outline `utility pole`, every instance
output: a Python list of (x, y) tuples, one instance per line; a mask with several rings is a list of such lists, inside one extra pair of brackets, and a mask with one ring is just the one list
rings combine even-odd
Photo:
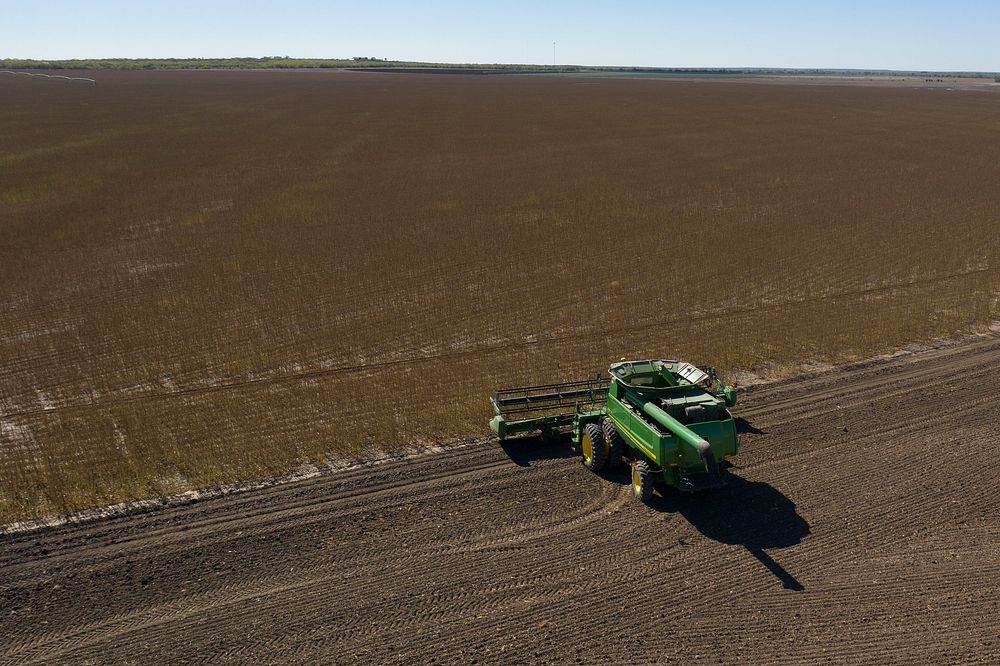
[(553, 45), (553, 66), (555, 66), (556, 62), (556, 43), (554, 40)]

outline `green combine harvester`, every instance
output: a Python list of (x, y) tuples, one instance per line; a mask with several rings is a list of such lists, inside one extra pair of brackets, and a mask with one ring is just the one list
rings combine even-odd
[(574, 450), (581, 455), (584, 465), (595, 472), (627, 462), (631, 467), (633, 495), (645, 502), (652, 497), (654, 485), (664, 484), (688, 492), (725, 486), (725, 469), (718, 463), (738, 452), (737, 427), (728, 408), (736, 404), (737, 388), (723, 383), (712, 368), (699, 368), (689, 363), (673, 360), (623, 361), (610, 366), (610, 378), (597, 375), (596, 379), (498, 390), (491, 399), (496, 414), (489, 424), (501, 441), (512, 435), (540, 431), (543, 441), (569, 428)]

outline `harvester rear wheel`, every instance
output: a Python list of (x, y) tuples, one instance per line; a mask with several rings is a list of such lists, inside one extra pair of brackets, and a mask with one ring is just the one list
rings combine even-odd
[(581, 435), (581, 450), (584, 465), (589, 469), (596, 472), (601, 470), (606, 466), (608, 458), (608, 451), (606, 442), (601, 429), (596, 423), (590, 423), (585, 426)]
[(642, 502), (647, 502), (652, 498), (653, 492), (653, 477), (652, 472), (648, 463), (640, 460), (634, 463), (632, 469), (632, 485), (633, 495)]
[(608, 418), (604, 418), (602, 425), (603, 432), (608, 446), (608, 467), (616, 467), (620, 465), (625, 451), (625, 446), (624, 441), (613, 422)]

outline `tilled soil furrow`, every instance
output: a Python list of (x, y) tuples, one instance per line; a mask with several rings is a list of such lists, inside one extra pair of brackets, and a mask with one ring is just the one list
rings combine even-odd
[[(838, 397), (838, 402), (834, 404), (823, 402), (816, 404), (808, 403), (789, 414), (782, 415), (778, 423), (785, 424), (815, 420), (832, 414), (850, 414), (851, 408), (861, 405), (870, 408), (881, 403), (890, 403), (895, 404), (900, 397), (912, 395), (914, 391), (901, 386), (892, 390), (883, 390), (860, 399), (853, 393), (853, 400), (846, 395)], [(953, 378), (928, 378), (921, 388), (921, 392), (928, 393), (939, 391), (954, 382)], [(963, 383), (971, 383), (986, 377), (991, 374), (991, 370), (983, 369), (967, 371), (962, 378)], [(775, 422), (764, 417), (758, 421), (763, 425), (769, 425)]]
[[(768, 394), (768, 400), (743, 411), (751, 415), (783, 411), (787, 407), (801, 405), (802, 394), (815, 397), (819, 403), (829, 404), (842, 395), (857, 398), (861, 387), (867, 390), (860, 395), (873, 393), (874, 389), (904, 382), (914, 389), (919, 389), (922, 380), (941, 381), (962, 379), (961, 370), (981, 369), (996, 361), (1000, 351), (1000, 341), (994, 336), (986, 336), (962, 345), (948, 345), (938, 349), (915, 353), (921, 362), (909, 363), (914, 357), (909, 355), (887, 359), (864, 362), (750, 387), (749, 395), (756, 397), (762, 393)], [(940, 373), (940, 365), (952, 367), (953, 373)]]
[[(620, 505), (625, 497), (613, 486), (604, 486), (596, 503), (592, 501), (590, 506), (574, 507), (571, 513), (548, 517), (546, 521), (533, 521), (528, 524), (520, 524), (513, 535), (506, 535), (498, 537), (492, 533), (487, 533), (485, 538), (476, 539), (469, 537), (438, 543), (429, 543), (411, 553), (399, 553), (396, 564), (403, 565), (410, 560), (416, 560), (416, 565), (410, 572), (415, 575), (421, 574), (421, 565), (429, 570), (440, 569), (435, 563), (439, 559), (464, 552), (490, 548), (522, 540), (527, 541), (543, 539), (547, 536), (573, 530), (577, 524), (593, 521), (611, 506)], [(329, 562), (329, 569), (336, 569), (335, 565), (341, 562), (350, 562), (361, 555), (355, 550), (346, 553), (340, 552), (336, 554), (336, 559)], [(374, 587), (379, 587), (377, 580), (377, 567), (374, 567), (373, 576), (360, 578), (363, 582), (371, 581)], [(609, 504), (608, 499), (617, 496), (613, 503)]]
[[(802, 505), (823, 507), (825, 501), (844, 508), (835, 512), (806, 510), (813, 525), (820, 524), (830, 526), (824, 532), (817, 529), (792, 553), (787, 561), (790, 567), (797, 563), (801, 567), (808, 567), (811, 576), (817, 579), (836, 571), (843, 560), (828, 557), (828, 553), (850, 554), (858, 551), (869, 553), (883, 547), (889, 547), (914, 536), (915, 530), (919, 539), (927, 537), (927, 526), (939, 524), (947, 519), (941, 512), (955, 492), (964, 494), (976, 502), (990, 481), (988, 475), (964, 477), (937, 490), (926, 492), (916, 498), (906, 490), (887, 493), (879, 489), (867, 496), (865, 504), (850, 508), (854, 496), (846, 492), (841, 496), (828, 493), (817, 493), (817, 498), (803, 497)], [(933, 454), (912, 457), (914, 465), (929, 465), (934, 459)], [(976, 512), (987, 512), (996, 502), (984, 504), (978, 502), (973, 505)], [(920, 477), (896, 483), (916, 486)], [(843, 479), (844, 484), (850, 483), (850, 479)]]
[[(225, 513), (221, 516), (208, 518), (165, 528), (150, 536), (142, 534), (113, 541), (113, 548), (105, 547), (105, 552), (116, 550), (130, 550), (133, 544), (140, 549), (155, 544), (155, 548), (162, 549), (170, 537), (182, 542), (200, 539), (204, 543), (213, 539), (212, 535), (222, 533), (220, 538), (225, 539), (228, 532), (241, 531), (261, 532), (286, 527), (292, 517), (297, 525), (310, 517), (327, 515), (332, 509), (342, 507), (346, 502), (376, 500), (381, 495), (396, 494), (402, 486), (410, 486), (415, 493), (427, 487), (437, 491), (446, 491), (435, 485), (435, 481), (469, 478), (509, 466), (507, 460), (493, 460), (438, 474), (405, 482), (386, 483), (358, 491), (351, 491), (339, 496), (327, 497), (316, 497), (290, 502), (282, 502), (279, 509), (271, 505), (258, 506), (246, 515)], [(47, 562), (60, 555), (46, 555)], [(75, 554), (71, 551), (65, 555), (72, 558)]]
[[(236, 605), (250, 598), (275, 595), (284, 592), (291, 594), (309, 587), (314, 587), (326, 580), (319, 572), (312, 572), (305, 574), (284, 573), (250, 580), (236, 586), (228, 586), (208, 593), (191, 595), (164, 605), (152, 606), (138, 612), (114, 616), (93, 624), (82, 625), (69, 631), (57, 631), (32, 638), (19, 645), (11, 645), (10, 663), (18, 663), (20, 659), (50, 660), (68, 652), (77, 654), (88, 645), (106, 640), (110, 635), (119, 640), (124, 636), (142, 631), (144, 639), (154, 634), (156, 627), (167, 625), (194, 615), (210, 615), (228, 605)], [(329, 578), (340, 576), (334, 571)]]

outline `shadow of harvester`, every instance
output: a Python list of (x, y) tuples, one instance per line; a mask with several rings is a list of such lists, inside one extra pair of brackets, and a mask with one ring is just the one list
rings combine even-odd
[[(787, 589), (800, 591), (805, 589), (796, 578), (773, 559), (766, 551), (794, 546), (810, 533), (810, 525), (796, 510), (794, 502), (770, 484), (746, 480), (728, 471), (729, 464), (725, 462), (728, 484), (725, 488), (690, 495), (671, 488), (664, 488), (649, 502), (649, 506), (657, 511), (680, 514), (707, 538), (726, 544), (742, 546), (771, 572)], [(548, 459), (577, 457), (567, 437), (558, 437), (546, 442), (534, 436), (503, 440), (500, 445), (512, 462), (522, 467), (530, 467), (533, 462)], [(601, 471), (600, 475), (611, 482), (630, 486), (631, 480), (628, 465)]]
[(529, 467), (535, 461), (559, 458), (569, 458), (577, 455), (573, 450), (568, 437), (564, 436), (545, 440), (540, 437), (518, 437), (504, 440), (499, 443), (501, 448), (513, 463), (521, 467)]
[(649, 505), (657, 510), (680, 514), (707, 538), (723, 543), (742, 546), (782, 582), (784, 588), (799, 591), (804, 589), (801, 583), (767, 553), (766, 549), (781, 549), (796, 545), (811, 532), (807, 521), (797, 513), (794, 502), (768, 483), (749, 481), (729, 472), (727, 487), (691, 496), (669, 489), (661, 496), (654, 497)]
[(759, 429), (746, 419), (742, 417), (737, 417), (734, 419), (737, 431), (740, 434), (745, 434), (749, 433), (754, 434), (767, 434), (766, 431)]

